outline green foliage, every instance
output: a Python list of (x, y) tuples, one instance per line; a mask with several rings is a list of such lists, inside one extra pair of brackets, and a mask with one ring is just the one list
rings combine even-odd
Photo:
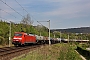
[(89, 46), (87, 43), (85, 44), (79, 44), (78, 46), (84, 49), (88, 48)]
[(9, 31), (9, 26), (7, 22), (0, 21), (0, 40), (1, 38), (0, 43), (1, 45), (5, 45), (8, 44)]
[[(13, 23), (11, 23), (11, 38), (13, 38), (15, 32), (19, 32), (23, 31), (27, 33), (31, 33), (39, 35), (41, 34), (43, 36), (48, 36), (49, 35), (48, 28), (45, 27), (41, 25), (35, 26), (22, 24), (22, 23), (17, 24)], [(5, 40), (5, 44), (8, 44), (8, 40), (10, 39), (8, 39), (9, 35), (10, 25), (8, 22), (5, 22), (1, 20), (0, 23), (0, 36), (4, 38)], [(76, 33), (69, 33), (69, 38), (72, 39), (89, 39), (90, 41), (90, 34), (77, 34), (76, 36)], [(50, 34), (53, 39), (54, 35), (55, 34), (55, 36), (56, 38), (60, 38), (60, 32), (55, 32), (55, 33), (50, 33)], [(61, 38), (67, 39), (68, 37), (68, 33), (61, 33)], [(0, 44), (2, 44), (1, 42)]]
[(78, 56), (80, 55), (76, 53), (74, 49), (76, 48), (74, 46), (76, 45), (64, 44), (53, 44), (55, 45), (48, 46), (48, 45), (37, 48), (33, 50), (28, 53), (18, 57), (17, 57), (12, 60), (82, 60), (80, 56)]
[[(61, 51), (60, 50), (60, 55), (58, 59), (59, 60), (82, 60), (79, 56), (75, 51), (74, 49), (76, 48), (75, 45), (73, 45), (67, 44), (69, 45), (64, 45)], [(64, 46), (65, 46), (65, 47), (64, 48)]]
[(4, 45), (5, 39), (5, 38), (0, 36), (0, 45)]
[[(35, 27), (31, 25), (27, 25), (20, 23), (21, 24), (16, 24), (11, 22), (11, 34), (11, 38), (13, 38), (15, 32), (19, 32), (23, 31), (27, 33), (31, 33), (35, 34), (40, 35), (40, 31), (42, 35), (43, 36), (48, 36), (48, 32), (47, 28), (42, 26), (42, 28), (35, 28)], [(9, 38), (8, 40), (9, 36), (10, 24), (10, 23), (6, 22), (0, 21), (0, 40), (1, 38), (0, 42), (1, 46), (3, 43), (4, 45), (8, 44), (8, 42)]]

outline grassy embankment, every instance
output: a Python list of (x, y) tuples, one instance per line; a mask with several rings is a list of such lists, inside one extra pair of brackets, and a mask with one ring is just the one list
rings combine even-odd
[(77, 50), (80, 54), (86, 58), (86, 60), (90, 60), (90, 50), (85, 49), (88, 48), (90, 48), (90, 46), (87, 42), (86, 44), (79, 44), (77, 48)]
[(13, 59), (14, 60), (82, 60), (80, 57), (75, 51), (76, 46), (75, 45), (65, 44), (61, 43), (63, 44), (57, 44), (49, 46), (43, 46), (40, 48), (38, 48), (35, 50), (23, 55)]

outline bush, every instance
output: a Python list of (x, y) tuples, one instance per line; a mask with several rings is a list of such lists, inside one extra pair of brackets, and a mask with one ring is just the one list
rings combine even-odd
[(4, 41), (5, 43), (5, 38), (1, 36), (0, 37), (0, 45), (5, 45), (5, 44)]

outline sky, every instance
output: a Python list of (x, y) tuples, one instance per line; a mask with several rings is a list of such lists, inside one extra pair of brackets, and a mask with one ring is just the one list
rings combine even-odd
[[(71, 28), (86, 27), (90, 27), (90, 0), (0, 0), (0, 19), (7, 21), (11, 21), (17, 23), (21, 21), (23, 17), (21, 16), (25, 16), (27, 15), (27, 11), (28, 12), (31, 18), (34, 22), (33, 21), (33, 25), (41, 25), (36, 21), (38, 21), (43, 25), (47, 27), (48, 27), (49, 23), (45, 21), (49, 21), (50, 19), (50, 29), (64, 29)], [(11, 7), (8, 7), (9, 6)]]

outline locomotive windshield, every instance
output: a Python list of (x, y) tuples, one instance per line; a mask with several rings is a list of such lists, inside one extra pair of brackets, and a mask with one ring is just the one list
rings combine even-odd
[(22, 36), (22, 34), (16, 34), (13, 36)]

